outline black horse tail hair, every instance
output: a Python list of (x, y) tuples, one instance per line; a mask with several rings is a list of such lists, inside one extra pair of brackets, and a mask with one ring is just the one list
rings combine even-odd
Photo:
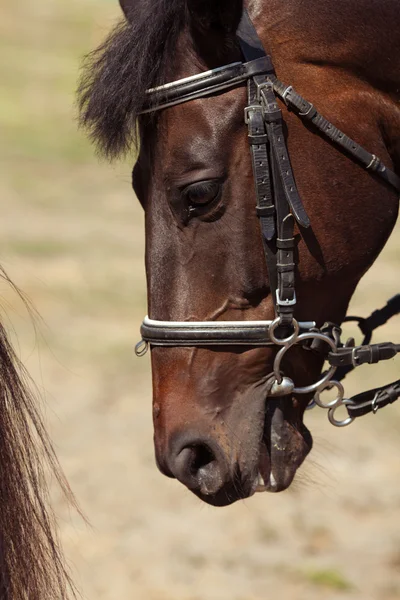
[[(75, 500), (61, 469), (37, 406), (37, 395), (33, 383), (10, 343), (4, 326), (0, 323), (0, 598), (7, 600), (64, 600), (77, 597), (77, 592), (66, 567), (58, 537), (55, 516), (49, 505), (49, 497), (46, 476), (53, 475), (70, 503), (77, 508)], [(0, 277), (12, 286), (32, 313), (25, 297), (11, 282), (5, 272), (0, 267)]]

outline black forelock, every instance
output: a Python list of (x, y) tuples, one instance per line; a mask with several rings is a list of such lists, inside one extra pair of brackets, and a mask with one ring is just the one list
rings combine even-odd
[(78, 90), (78, 98), (80, 113), (80, 124), (88, 130), (100, 153), (111, 159), (127, 152), (136, 144), (136, 119), (144, 105), (146, 89), (165, 83), (164, 79), (168, 62), (174, 55), (177, 39), (185, 24), (185, 0), (141, 0), (132, 4), (129, 14), (129, 22), (125, 20), (119, 23), (101, 46), (86, 57), (83, 68)]

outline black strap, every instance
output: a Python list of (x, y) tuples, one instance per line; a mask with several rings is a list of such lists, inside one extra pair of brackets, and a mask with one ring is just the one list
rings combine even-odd
[(366, 364), (375, 364), (382, 361), (394, 358), (400, 351), (400, 344), (396, 344), (389, 342), (369, 345), (364, 345), (356, 347), (345, 347), (339, 348), (334, 352), (330, 352), (328, 355), (328, 360), (331, 366), (340, 367), (347, 366), (351, 366), (354, 368)]
[(242, 53), (246, 61), (250, 61), (258, 58), (268, 56), (263, 45), (252, 22), (246, 9), (243, 9), (242, 17), (237, 31)]
[(274, 88), (276, 92), (295, 113), (304, 120), (309, 122), (321, 133), (353, 158), (366, 169), (374, 173), (395, 189), (400, 192), (400, 178), (392, 171), (385, 166), (379, 158), (366, 150), (336, 127), (318, 112), (313, 105), (294, 90), (292, 86), (287, 86), (278, 80), (274, 80)]
[(286, 137), (284, 133), (282, 112), (277, 103), (273, 88), (272, 77), (266, 83), (264, 78), (256, 77), (255, 80), (257, 83), (264, 108), (264, 118), (267, 124), (267, 129), (269, 136), (274, 159), (279, 170), (279, 175), (282, 183), (284, 194), (293, 214), (300, 225), (306, 228), (310, 226), (310, 222), (297, 189), (286, 143)]
[(375, 413), (380, 409), (388, 405), (393, 403), (400, 398), (400, 379), (390, 384), (357, 395), (350, 399), (346, 405), (349, 416), (353, 418), (357, 418), (372, 412)]
[(274, 263), (269, 265), (269, 271), (274, 270), (276, 284), (272, 291), (276, 312), (281, 319), (281, 324), (290, 326), (293, 320), (296, 302), (295, 287), (294, 232), (294, 219), (290, 212), (290, 208), (285, 191), (285, 184), (280, 167), (279, 156), (280, 149), (278, 139), (281, 135), (283, 140), (282, 116), (276, 103), (272, 88), (263, 88), (264, 98), (263, 96), (264, 116), (270, 144), (270, 156), (273, 180), (274, 198), (277, 220), (277, 236)]
[(344, 322), (349, 322), (354, 321), (358, 322), (360, 329), (365, 337), (363, 344), (369, 344), (374, 330), (385, 324), (394, 316), (400, 313), (400, 294), (397, 294), (389, 300), (383, 308), (375, 310), (368, 318), (362, 318), (349, 316), (345, 318)]
[(273, 66), (269, 57), (265, 54), (254, 59), (250, 58), (246, 63), (234, 63), (221, 68), (206, 72), (194, 78), (183, 79), (164, 86), (148, 90), (146, 93), (146, 104), (140, 113), (143, 114), (152, 112), (178, 104), (184, 103), (200, 97), (211, 95), (242, 84), (252, 77), (258, 74), (273, 72)]
[[(335, 376), (335, 380), (340, 381), (344, 379), (347, 374), (357, 367), (363, 364), (372, 364), (391, 359), (400, 353), (400, 345), (389, 342), (374, 344), (369, 344), (374, 330), (383, 325), (392, 317), (400, 313), (400, 293), (388, 301), (384, 307), (375, 311), (366, 319), (355, 317), (347, 317), (344, 321), (357, 321), (365, 336), (363, 345), (356, 347), (342, 347), (328, 354), (328, 360), (331, 365), (338, 367)], [(346, 401), (347, 412), (351, 418), (357, 418), (371, 412), (375, 413), (380, 409), (394, 402), (400, 398), (400, 379), (392, 383), (359, 394)]]
[(278, 283), (276, 295), (276, 301), (277, 311), (280, 316), (283, 325), (292, 323), (294, 316), (294, 308), (297, 301), (295, 291), (295, 271), (296, 267), (295, 258), (294, 217), (289, 213), (282, 221), (277, 242), (277, 265)]
[[(270, 72), (268, 80), (265, 75), (255, 76), (248, 84), (248, 105), (245, 110), (245, 116), (249, 129), (248, 135), (251, 151), (257, 203), (257, 211), (260, 221), (267, 264), (270, 288), (277, 314), (281, 317), (282, 325), (290, 325), (293, 320), (296, 301), (295, 288), (295, 259), (294, 216), (301, 226), (308, 227), (310, 223), (297, 190), (287, 148), (283, 127), (283, 118), (273, 90), (273, 81), (276, 75)], [(241, 48), (246, 61), (265, 55), (265, 51), (247, 12), (244, 10), (238, 33)]]
[(277, 253), (275, 241), (276, 237), (276, 213), (275, 202), (272, 191), (272, 175), (270, 168), (268, 136), (266, 130), (263, 108), (257, 97), (257, 87), (253, 79), (248, 81), (248, 99), (249, 105), (245, 110), (245, 119), (248, 125), (249, 137), (256, 196), (256, 212), (260, 222), (264, 252), (266, 259), (269, 285), (274, 305), (276, 307), (276, 297), (274, 291), (278, 288)]
[(267, 143), (268, 145), (268, 138), (265, 127), (262, 106), (257, 102), (256, 87), (253, 81), (249, 79), (248, 88), (248, 99), (249, 105), (246, 109), (246, 113), (245, 118), (248, 125), (248, 138), (250, 147), (257, 204), (256, 209), (260, 222), (263, 236), (266, 241), (273, 240), (276, 234), (275, 223), (275, 208), (272, 195), (271, 182)]
[[(364, 337), (362, 346), (368, 346), (372, 338), (373, 331), (388, 322), (390, 318), (400, 313), (400, 294), (397, 294), (387, 302), (387, 303), (383, 308), (375, 310), (368, 318), (363, 318), (351, 316), (345, 318), (343, 322), (357, 322)], [(347, 364), (339, 365), (334, 378), (341, 382), (357, 365), (357, 364), (347, 360)]]

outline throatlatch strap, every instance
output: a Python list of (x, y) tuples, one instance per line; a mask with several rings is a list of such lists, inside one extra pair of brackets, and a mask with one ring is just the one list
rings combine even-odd
[(352, 157), (367, 170), (369, 170), (377, 175), (397, 191), (400, 192), (400, 178), (392, 171), (385, 166), (378, 157), (366, 150), (336, 127), (317, 111), (313, 105), (294, 90), (292, 86), (287, 86), (278, 80), (274, 80), (274, 88), (276, 92), (293, 112), (302, 119), (310, 122), (326, 137)]

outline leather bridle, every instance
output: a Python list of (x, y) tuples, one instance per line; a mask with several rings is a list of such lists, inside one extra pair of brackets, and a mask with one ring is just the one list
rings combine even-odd
[[(315, 394), (310, 406), (316, 405), (327, 409), (330, 422), (338, 427), (348, 425), (357, 417), (380, 409), (400, 398), (400, 379), (390, 384), (346, 399), (341, 381), (349, 371), (362, 364), (370, 364), (389, 359), (400, 353), (400, 344), (387, 343), (370, 344), (372, 331), (400, 312), (400, 295), (395, 296), (384, 308), (376, 311), (368, 319), (346, 318), (357, 321), (365, 337), (362, 346), (356, 346), (352, 338), (343, 344), (340, 339), (341, 330), (338, 325), (327, 323), (319, 329), (314, 322), (298, 322), (295, 318), (296, 301), (295, 282), (296, 265), (294, 228), (296, 221), (300, 228), (310, 228), (310, 222), (297, 189), (289, 157), (283, 125), (282, 112), (277, 102), (277, 96), (299, 117), (356, 162), (400, 193), (400, 178), (376, 157), (347, 136), (321, 115), (312, 104), (300, 96), (291, 86), (287, 86), (277, 79), (271, 59), (267, 54), (246, 11), (245, 10), (237, 33), (244, 60), (155, 88), (147, 90), (147, 102), (141, 114), (150, 113), (198, 98), (219, 93), (247, 82), (248, 104), (244, 110), (244, 119), (247, 124), (257, 202), (256, 211), (260, 221), (263, 243), (276, 316), (273, 321), (232, 321), (179, 322), (161, 321), (145, 318), (141, 328), (142, 341), (136, 347), (137, 356), (142, 356), (150, 346), (197, 346), (204, 347), (241, 345), (250, 346), (278, 346), (273, 369), (268, 382), (268, 395), (273, 397), (293, 394)], [(319, 353), (329, 364), (329, 368), (315, 384), (297, 388), (291, 379), (283, 375), (281, 368), (282, 359), (290, 348), (298, 344), (309, 351)], [(326, 404), (320, 399), (321, 391), (336, 387), (337, 397)], [(340, 406), (346, 406), (348, 417), (339, 421), (335, 415)]]

